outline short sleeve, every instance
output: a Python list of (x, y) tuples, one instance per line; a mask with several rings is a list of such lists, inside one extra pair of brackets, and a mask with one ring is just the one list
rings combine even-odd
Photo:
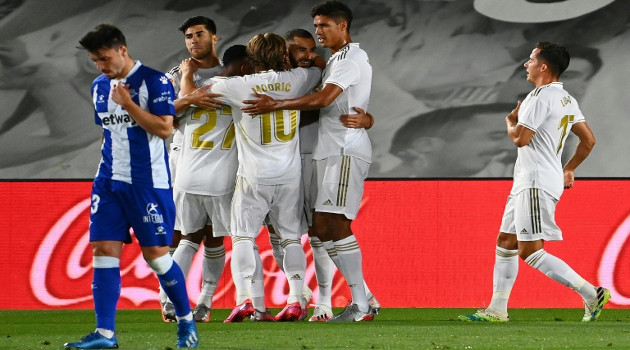
[(518, 117), (518, 124), (523, 126), (534, 131), (536, 131), (541, 124), (546, 120), (550, 113), (550, 109), (548, 104), (537, 96), (535, 96), (524, 106), (519, 110)]
[(334, 84), (340, 86), (344, 91), (350, 86), (354, 85), (358, 83), (360, 78), (360, 69), (356, 63), (349, 59), (345, 59), (337, 62), (332, 66), (330, 74), (324, 83), (325, 84)]
[(148, 104), (150, 113), (160, 116), (165, 115), (174, 115), (176, 114), (174, 106), (175, 93), (172, 85), (168, 78), (164, 75), (156, 75), (149, 87), (149, 97)]

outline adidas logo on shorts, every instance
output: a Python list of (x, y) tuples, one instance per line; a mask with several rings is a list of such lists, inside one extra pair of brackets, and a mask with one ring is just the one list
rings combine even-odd
[(325, 201), (322, 205), (332, 206), (334, 205), (330, 199), (329, 199)]

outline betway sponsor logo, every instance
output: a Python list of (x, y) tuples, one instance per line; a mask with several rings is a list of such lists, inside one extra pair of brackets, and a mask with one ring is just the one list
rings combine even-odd
[(106, 125), (130, 124), (132, 126), (133, 126), (137, 125), (136, 121), (128, 114), (110, 114), (110, 115), (102, 118), (102, 125)]

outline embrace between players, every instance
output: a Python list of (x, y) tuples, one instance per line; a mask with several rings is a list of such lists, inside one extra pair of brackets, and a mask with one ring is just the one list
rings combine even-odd
[[(372, 320), (381, 307), (364, 282), (361, 251), (350, 225), (357, 216), (373, 150), (366, 130), (375, 120), (367, 112), (372, 74), (367, 55), (348, 35), (353, 14), (344, 3), (330, 1), (315, 6), (311, 13), (319, 43), (333, 54), (326, 64), (315, 53), (315, 40), (306, 30), (292, 30), (283, 38), (273, 33), (257, 34), (245, 46), (235, 45), (226, 50), (221, 67), (216, 50), (217, 37), (214, 22), (204, 16), (191, 17), (181, 27), (190, 56), (165, 76), (130, 58), (123, 34), (113, 25), (99, 25), (80, 41), (102, 74), (92, 85), (96, 123), (103, 126), (102, 160), (93, 186), (90, 233), (94, 271), (93, 292), (98, 328), (76, 343), (65, 343), (66, 348), (118, 348), (115, 327), (116, 303), (120, 295), (120, 256), (123, 242), (129, 242), (129, 227), (133, 228), (147, 262), (160, 279), (160, 300), (165, 321), (178, 321), (178, 347), (196, 347), (199, 341), (195, 322), (209, 321), (213, 295), (225, 264), (224, 237), (232, 238), (231, 270), (236, 290), (236, 306), (225, 322), (239, 322), (248, 317), (254, 321), (294, 321), (304, 319), (312, 293), (304, 281), (306, 262), (300, 235), (308, 233), (314, 257), (319, 296), (311, 321), (352, 322)], [(557, 258), (544, 251), (543, 241), (562, 239), (552, 215), (563, 188), (573, 187), (573, 172), (589, 153), (595, 141), (576, 103), (557, 80), (569, 62), (567, 50), (551, 43), (539, 43), (525, 66), (536, 88), (506, 119), (508, 134), (518, 148), (514, 187), (508, 201), (498, 241), (493, 304), (488, 308), (460, 318), (471, 321), (507, 321), (507, 299), (516, 273), (514, 265), (517, 254), (550, 277), (578, 291), (585, 301), (585, 321), (595, 320), (610, 296), (607, 289), (593, 287)], [(284, 309), (273, 317), (265, 307), (262, 268), (255, 240), (263, 223), (268, 224), (274, 256), (286, 276), (290, 291)], [(191, 311), (184, 278), (202, 241), (204, 245), (203, 285), (196, 307)], [(331, 295), (333, 263), (343, 275), (352, 293), (352, 302), (339, 315), (332, 314)], [(569, 129), (581, 139), (574, 156), (563, 169), (560, 160), (564, 140)], [(169, 157), (164, 143), (175, 123), (176, 129)], [(171, 258), (169, 251), (174, 229), (181, 237)], [(129, 123), (111, 122), (111, 116), (120, 116)]]

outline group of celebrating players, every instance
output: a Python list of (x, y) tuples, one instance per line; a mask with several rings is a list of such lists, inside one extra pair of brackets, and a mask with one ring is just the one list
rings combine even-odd
[[(305, 319), (312, 292), (304, 282), (306, 259), (300, 237), (307, 232), (313, 252), (319, 295), (311, 321), (346, 322), (372, 321), (381, 306), (364, 281), (361, 250), (350, 226), (358, 212), (373, 152), (367, 132), (375, 120), (367, 111), (373, 74), (367, 55), (349, 36), (353, 13), (344, 3), (329, 1), (315, 6), (311, 13), (318, 42), (332, 52), (327, 63), (315, 53), (315, 39), (307, 30), (290, 30), (284, 38), (274, 33), (257, 34), (246, 44), (227, 48), (221, 65), (216, 51), (217, 33), (214, 21), (202, 16), (188, 18), (181, 27), (190, 56), (165, 75), (130, 58), (123, 33), (113, 25), (101, 24), (79, 41), (102, 74), (91, 84), (96, 123), (103, 127), (102, 159), (92, 188), (90, 222), (94, 275), (92, 286), (96, 316), (96, 330), (79, 341), (65, 344), (66, 349), (118, 348), (115, 327), (115, 314), (121, 286), (120, 257), (123, 244), (131, 242), (129, 228), (133, 228), (144, 258), (160, 280), (160, 298), (164, 321), (178, 321), (178, 347), (195, 347), (200, 343), (195, 322), (209, 321), (213, 295), (225, 265), (224, 237), (230, 237), (232, 245), (231, 271), (236, 291), (236, 306), (224, 322), (257, 321), (296, 321)], [(459, 317), (463, 321), (508, 322), (507, 302), (518, 271), (518, 257), (552, 279), (575, 290), (584, 299), (584, 322), (595, 321), (610, 298), (610, 290), (592, 285), (560, 259), (544, 250), (544, 241), (562, 240), (562, 233), (554, 219), (555, 207), (564, 189), (574, 187), (574, 171), (589, 154), (596, 141), (576, 101), (558, 80), (569, 64), (569, 52), (557, 44), (539, 42), (524, 65), (534, 89), (505, 119), (507, 134), (519, 151), (514, 170), (514, 183), (506, 205), (496, 247), (492, 301), (487, 308)], [(267, 225), (275, 259), (287, 278), (289, 291), (285, 308), (274, 316), (265, 308), (262, 264), (255, 241), (263, 224)], [(185, 280), (194, 255), (204, 243), (203, 286), (195, 308), (190, 309)], [(350, 288), (352, 301), (341, 313), (333, 316), (331, 301), (333, 266), (338, 268)], [(563, 167), (560, 159), (569, 130), (580, 138), (572, 158)], [(171, 258), (169, 250), (175, 230), (180, 238)], [(165, 143), (175, 126), (175, 131), (169, 155)]]
[[(257, 34), (245, 45), (235, 45), (225, 50), (222, 66), (216, 53), (217, 33), (214, 21), (201, 15), (187, 19), (181, 27), (190, 56), (165, 75), (130, 58), (123, 33), (113, 25), (103, 23), (79, 40), (102, 74), (92, 85), (96, 123), (103, 127), (102, 159), (93, 186), (90, 219), (90, 239), (93, 249), (93, 290), (97, 329), (77, 342), (65, 343), (67, 349), (117, 348), (115, 311), (120, 292), (120, 256), (123, 243), (131, 242), (129, 227), (133, 228), (145, 259), (158, 276), (164, 321), (178, 321), (178, 347), (196, 347), (199, 341), (195, 322), (209, 321), (213, 295), (225, 264), (224, 238), (230, 236), (232, 243), (231, 269), (236, 291), (236, 306), (225, 322), (239, 322), (248, 317), (254, 321), (295, 321), (305, 319), (312, 292), (304, 282), (306, 258), (300, 239), (307, 231), (314, 254), (320, 296), (310, 321), (347, 322), (371, 321), (381, 308), (363, 279), (361, 250), (349, 226), (358, 212), (371, 158), (371, 145), (366, 131), (375, 119), (367, 113), (372, 74), (367, 55), (348, 35), (353, 13), (343, 2), (331, 1), (314, 6), (311, 13), (320, 45), (330, 48), (332, 55), (326, 64), (315, 52), (315, 40), (307, 30), (291, 30), (285, 38), (273, 33)], [(265, 306), (261, 259), (255, 241), (263, 223), (268, 226), (275, 259), (287, 277), (289, 292), (285, 308), (273, 317)], [(203, 286), (196, 307), (191, 311), (184, 280), (202, 241), (204, 245)], [(332, 314), (331, 293), (334, 263), (348, 282), (353, 300), (339, 315)], [(169, 137), (176, 126), (169, 153), (164, 142)], [(168, 252), (174, 235), (179, 238), (174, 251)]]

